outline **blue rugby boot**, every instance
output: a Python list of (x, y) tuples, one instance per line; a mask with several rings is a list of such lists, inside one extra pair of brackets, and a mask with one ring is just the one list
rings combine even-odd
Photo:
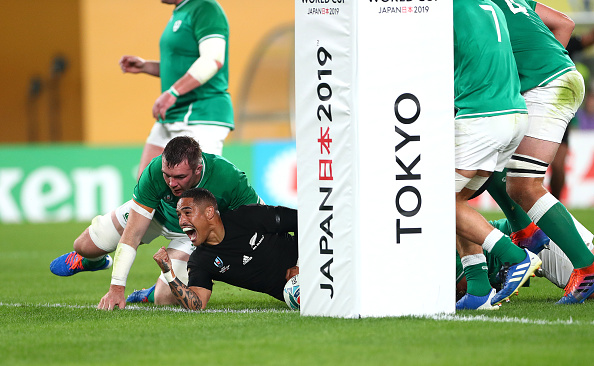
[(84, 257), (73, 251), (62, 255), (53, 260), (50, 265), (50, 269), (53, 274), (60, 276), (70, 276), (83, 271), (95, 271), (107, 269), (111, 267), (113, 263), (112, 258), (108, 255), (105, 256), (105, 260), (103, 264), (96, 267), (90, 267), (87, 260), (86, 267), (83, 263)]
[(541, 259), (535, 254), (527, 249), (523, 249), (526, 253), (526, 258), (522, 261), (514, 265), (509, 266), (508, 264), (504, 265), (504, 274), (502, 289), (493, 297), (491, 305), (496, 305), (506, 300), (520, 288), (533, 274), (540, 266), (542, 263)]
[(475, 310), (495, 310), (499, 309), (500, 305), (491, 305), (492, 299), (496, 295), (495, 289), (491, 289), (490, 293), (484, 296), (477, 296), (466, 293), (456, 304), (456, 310), (464, 310), (468, 309)]
[(129, 303), (145, 303), (149, 302), (148, 298), (150, 295), (155, 289), (156, 285), (151, 286), (153, 287), (147, 288), (149, 289), (136, 290), (131, 294), (127, 297), (126, 301)]
[(575, 304), (582, 303), (594, 293), (594, 263), (588, 267), (573, 270), (565, 290), (564, 296), (556, 304)]

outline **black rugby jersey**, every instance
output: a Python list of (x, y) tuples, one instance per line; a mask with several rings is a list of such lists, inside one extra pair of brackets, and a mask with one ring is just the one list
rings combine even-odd
[[(246, 205), (233, 210), (227, 211), (221, 214), (221, 219), (225, 228), (225, 237), (218, 245), (200, 244), (192, 254), (188, 262), (189, 281), (188, 286), (195, 286), (212, 290), (214, 280), (224, 282), (239, 287), (268, 294), (284, 302), (282, 291), (286, 282), (285, 276), (288, 269), (296, 265), (298, 257), (297, 238), (297, 210), (279, 206), (253, 205)], [(294, 232), (294, 236), (288, 233)]]

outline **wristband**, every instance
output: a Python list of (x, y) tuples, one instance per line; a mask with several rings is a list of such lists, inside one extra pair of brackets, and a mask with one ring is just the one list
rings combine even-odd
[(172, 277), (172, 272), (170, 271), (168, 271), (162, 274), (168, 283), (172, 282), (177, 278), (173, 276)]
[(172, 86), (166, 91), (175, 97), (177, 98), (181, 95), (180, 94), (174, 87), (175, 86)]
[(129, 245), (124, 243), (120, 242), (117, 247), (116, 251), (115, 251), (113, 267), (111, 284), (114, 285), (125, 286), (128, 274), (133, 263), (136, 255), (136, 249)]

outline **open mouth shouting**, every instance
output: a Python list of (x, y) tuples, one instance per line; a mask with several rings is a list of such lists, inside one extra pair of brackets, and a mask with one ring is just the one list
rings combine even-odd
[(197, 238), (197, 231), (192, 227), (183, 227), (182, 229), (192, 242), (194, 244)]

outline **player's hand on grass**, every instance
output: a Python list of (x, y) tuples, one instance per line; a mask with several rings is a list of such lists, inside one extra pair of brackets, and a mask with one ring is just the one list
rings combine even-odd
[(161, 247), (153, 257), (153, 258), (159, 266), (164, 274), (167, 272), (172, 271), (172, 263), (165, 248), (166, 247)]
[(145, 60), (139, 57), (135, 56), (123, 55), (119, 62), (120, 67), (124, 73), (138, 73), (143, 72), (143, 68), (145, 64)]
[(164, 121), (167, 109), (171, 107), (175, 102), (178, 99), (170, 93), (166, 91), (159, 96), (155, 102), (152, 110), (154, 119), (162, 118)]
[(110, 289), (108, 293), (104, 296), (103, 296), (98, 305), (96, 309), (103, 310), (114, 310), (117, 305), (121, 309), (125, 308), (126, 303), (125, 292), (125, 287), (117, 285), (110, 285)]

